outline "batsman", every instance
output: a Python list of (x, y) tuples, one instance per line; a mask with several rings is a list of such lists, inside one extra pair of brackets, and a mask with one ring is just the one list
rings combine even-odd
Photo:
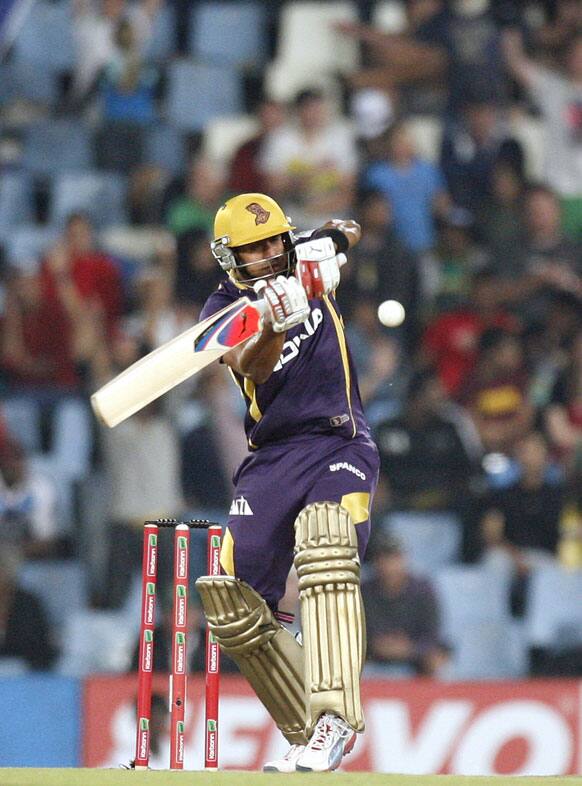
[[(212, 252), (227, 276), (203, 306), (202, 320), (244, 295), (265, 300), (266, 308), (261, 332), (223, 356), (246, 403), (245, 429), (250, 451), (234, 475), (235, 490), (222, 549), (222, 576), (200, 578), (197, 582), (208, 624), (223, 650), (233, 658), (291, 746), (284, 758), (266, 763), (263, 769), (280, 772), (336, 770), (364, 728), (359, 679), (365, 654), (365, 624), (360, 591), (360, 568), (370, 533), (370, 509), (377, 482), (379, 458), (365, 418), (341, 315), (334, 297), (348, 250), (360, 240), (361, 230), (355, 221), (333, 219), (314, 231), (299, 233), (272, 197), (251, 192), (230, 198), (216, 213)], [(283, 626), (278, 607), (293, 562), (299, 579), (302, 644)]]

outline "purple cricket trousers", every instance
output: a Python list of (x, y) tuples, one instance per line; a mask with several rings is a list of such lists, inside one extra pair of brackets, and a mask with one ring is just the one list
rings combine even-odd
[(333, 435), (298, 435), (282, 443), (264, 446), (246, 458), (235, 474), (235, 495), (231, 506), (222, 558), (223, 568), (252, 586), (267, 602), (274, 612), (285, 591), (286, 582), (293, 560), (294, 538), (294, 523), (300, 511), (310, 503), (329, 501), (340, 503), (349, 510), (357, 532), (359, 556), (363, 559), (370, 533), (370, 511), (378, 477), (379, 461), (377, 448), (366, 435), (349, 441)]

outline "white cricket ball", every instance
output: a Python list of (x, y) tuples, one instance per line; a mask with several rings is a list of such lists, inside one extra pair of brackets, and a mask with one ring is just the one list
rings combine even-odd
[(386, 300), (379, 305), (377, 312), (378, 318), (382, 325), (389, 327), (396, 327), (402, 324), (405, 318), (405, 310), (403, 306), (399, 301), (393, 300)]

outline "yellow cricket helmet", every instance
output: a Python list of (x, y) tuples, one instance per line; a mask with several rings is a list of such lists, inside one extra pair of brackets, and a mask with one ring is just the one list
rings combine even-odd
[(259, 193), (244, 193), (227, 200), (216, 213), (214, 224), (214, 240), (211, 244), (213, 254), (223, 269), (238, 279), (236, 249), (241, 246), (279, 235), (283, 236), (287, 253), (292, 250), (293, 240), (291, 233), (295, 228), (276, 201), (267, 195)]
[(245, 193), (233, 197), (220, 207), (216, 215), (214, 225), (214, 239), (228, 238), (227, 246), (234, 248), (296, 229), (290, 223), (289, 219), (275, 200), (268, 196), (260, 193)]

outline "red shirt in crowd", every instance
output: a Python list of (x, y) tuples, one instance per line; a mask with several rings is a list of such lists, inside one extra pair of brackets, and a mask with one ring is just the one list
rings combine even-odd
[[(72, 389), (78, 387), (80, 381), (73, 352), (73, 324), (59, 296), (54, 274), (44, 262), (39, 272), (39, 289), (33, 303), (20, 310), (17, 326), (24, 351), (33, 362), (32, 368), (27, 368), (18, 363), (12, 363), (10, 357), (4, 357), (3, 366), (13, 384), (27, 386), (55, 386)], [(107, 334), (111, 336), (115, 330), (122, 306), (122, 291), (119, 271), (111, 259), (102, 254), (90, 253), (72, 259), (70, 274), (77, 291), (83, 300), (90, 302), (97, 301), (103, 311)]]
[[(107, 255), (97, 252), (75, 256), (71, 261), (70, 275), (80, 296), (87, 301), (98, 300), (103, 310), (109, 336), (113, 333), (120, 315), (122, 306), (122, 290), (119, 270), (115, 264)], [(56, 285), (53, 274), (47, 265), (43, 264), (41, 271), (43, 296), (50, 301), (54, 308), (62, 309), (58, 295)]]
[(455, 396), (475, 366), (478, 344), (481, 336), (486, 329), (493, 327), (501, 328), (511, 331), (516, 330), (516, 323), (512, 316), (501, 310), (485, 318), (470, 310), (462, 309), (439, 316), (428, 325), (423, 338), (423, 347), (429, 359), (433, 361), (442, 384), (449, 395)]

